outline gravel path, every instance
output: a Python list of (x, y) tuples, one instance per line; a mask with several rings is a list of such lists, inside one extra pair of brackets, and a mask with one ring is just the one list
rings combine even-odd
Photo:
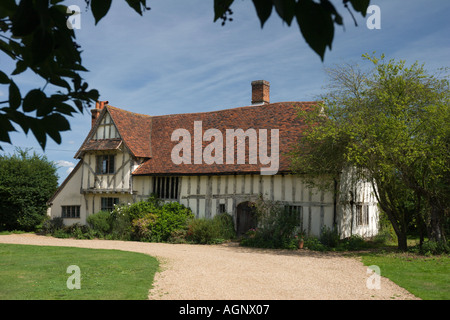
[(386, 278), (381, 277), (379, 289), (368, 289), (366, 283), (371, 274), (367, 272), (367, 268), (356, 258), (345, 257), (336, 253), (319, 253), (306, 250), (293, 251), (283, 250), (268, 250), (240, 247), (234, 243), (212, 246), (176, 244), (130, 242), (126, 241), (61, 239), (30, 234), (0, 235), (0, 243), (9, 243), (56, 246), (66, 246), (101, 249), (116, 249), (144, 253), (158, 258), (161, 270), (155, 276), (154, 288), (149, 291), (149, 299), (176, 300), (181, 299), (204, 300), (299, 300), (307, 299), (314, 300), (343, 299), (347, 300), (386, 299), (418, 299)]

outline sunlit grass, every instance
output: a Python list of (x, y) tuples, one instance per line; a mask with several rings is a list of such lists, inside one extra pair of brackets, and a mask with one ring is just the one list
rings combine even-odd
[[(52, 300), (61, 299), (66, 300), (87, 299), (104, 300), (123, 299), (139, 300), (148, 298), (149, 290), (152, 286), (155, 273), (158, 268), (158, 261), (153, 257), (144, 254), (114, 250), (87, 249), (79, 248), (4, 244), (0, 244), (0, 299), (4, 300), (33, 299), (37, 300), (48, 299)], [(67, 273), (67, 268), (72, 265), (80, 267), (80, 278), (81, 289), (68, 289), (67, 280), (73, 273)]]
[(384, 253), (372, 253), (362, 254), (362, 260), (365, 265), (377, 265), (380, 269), (381, 275), (388, 278), (418, 297), (427, 300), (450, 300), (450, 255), (442, 255), (427, 257), (420, 255), (409, 253)]

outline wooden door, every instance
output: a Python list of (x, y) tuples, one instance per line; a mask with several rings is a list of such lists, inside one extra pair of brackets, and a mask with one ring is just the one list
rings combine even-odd
[(237, 228), (236, 227), (237, 235), (240, 236), (246, 233), (249, 229), (254, 228), (256, 228), (257, 224), (255, 211), (250, 202), (242, 202), (244, 203), (240, 203), (237, 207), (237, 218), (236, 222)]

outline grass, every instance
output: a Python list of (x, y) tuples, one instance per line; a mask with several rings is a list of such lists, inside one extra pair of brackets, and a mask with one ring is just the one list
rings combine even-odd
[(386, 277), (418, 297), (425, 300), (450, 300), (450, 255), (440, 255), (428, 257), (410, 253), (389, 253), (383, 252), (381, 253), (366, 253), (362, 254), (362, 261), (366, 266), (376, 265), (380, 268), (382, 276)]
[[(156, 258), (144, 254), (114, 250), (86, 249), (81, 248), (23, 245), (7, 244), (0, 244), (0, 300), (117, 300), (139, 300), (148, 299), (149, 290), (152, 286), (154, 277), (159, 265)], [(80, 267), (81, 282), (81, 289), (68, 289), (67, 281), (74, 273), (67, 273), (67, 269), (71, 264)]]

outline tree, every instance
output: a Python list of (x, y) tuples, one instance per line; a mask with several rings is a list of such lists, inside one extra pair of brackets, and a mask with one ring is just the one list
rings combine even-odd
[(0, 230), (17, 230), (32, 231), (42, 221), (46, 214), (47, 202), (57, 189), (58, 179), (56, 172), (57, 167), (44, 156), (40, 156), (36, 154), (30, 155), (27, 150), (17, 149), (16, 154), (9, 156), (0, 156)]
[(376, 197), (382, 210), (386, 213), (398, 237), (398, 248), (406, 251), (406, 236), (409, 224), (414, 220), (427, 225), (428, 235), (433, 240), (445, 243), (444, 220), (449, 211), (450, 145), (450, 98), (449, 82), (446, 78), (428, 74), (422, 65), (415, 63), (409, 67), (405, 66), (405, 62), (388, 61), (367, 55), (363, 55), (364, 60), (372, 63), (372, 68), (366, 71), (356, 66), (348, 65), (329, 70), (330, 83), (329, 90), (321, 97), (323, 101), (312, 110), (300, 112), (300, 118), (307, 123), (307, 128), (294, 155), (293, 166), (299, 172), (308, 172), (310, 184), (316, 183), (313, 177), (322, 174), (338, 180), (344, 169), (353, 168), (355, 173), (355, 179), (366, 179), (372, 183)]
[[(99, 92), (95, 89), (88, 90), (89, 84), (83, 80), (81, 74), (88, 71), (82, 64), (80, 45), (76, 43), (74, 30), (67, 27), (67, 19), (72, 13), (66, 6), (61, 4), (62, 0), (20, 0), (17, 5), (16, 0), (1, 0), (0, 5), (0, 49), (14, 62), (16, 67), (10, 75), (0, 70), (0, 85), (8, 86), (8, 99), (0, 102), (0, 142), (11, 143), (9, 133), (17, 130), (14, 125), (18, 125), (27, 135), (30, 130), (44, 151), (48, 136), (57, 143), (61, 143), (61, 132), (70, 130), (70, 124), (67, 118), (77, 112), (81, 113), (99, 98)], [(290, 26), (295, 16), (302, 35), (314, 51), (323, 59), (326, 48), (331, 49), (334, 33), (334, 25), (343, 25), (343, 19), (329, 0), (321, 0), (318, 4), (312, 0), (254, 0), (253, 2), (262, 27), (271, 14), (274, 8), (282, 20)], [(26, 71), (31, 69), (42, 81), (42, 85), (24, 94), (14, 80), (14, 77)], [(91, 9), (96, 25), (108, 12), (113, 0), (85, 0), (87, 7)], [(223, 23), (230, 19), (232, 0), (214, 0), (214, 21), (222, 19)], [(365, 16), (370, 0), (341, 0), (345, 7), (351, 12), (348, 3), (352, 5), (353, 9)], [(140, 15), (147, 10), (146, 0), (125, 0), (130, 7)], [(52, 92), (48, 92), (49, 88), (55, 88)]]

